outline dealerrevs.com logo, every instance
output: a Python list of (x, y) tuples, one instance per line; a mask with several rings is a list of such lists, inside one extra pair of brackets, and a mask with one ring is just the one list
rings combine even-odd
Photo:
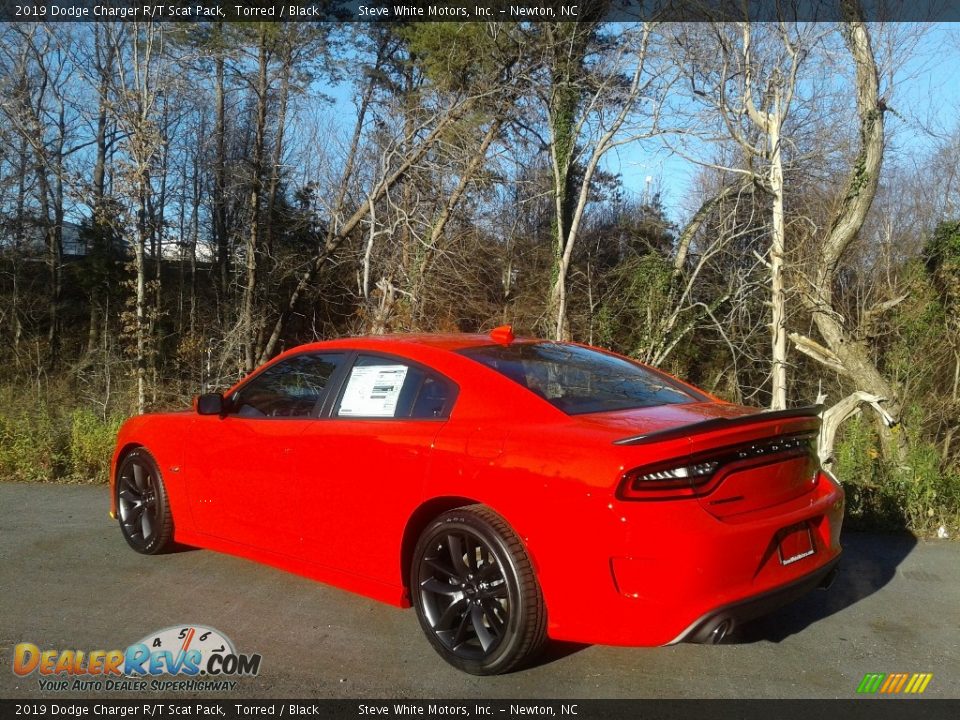
[[(148, 635), (125, 649), (103, 650), (42, 649), (34, 643), (22, 642), (14, 647), (13, 672), (22, 678), (37, 673), (39, 689), (46, 691), (203, 691), (234, 690), (239, 682), (232, 678), (257, 676), (260, 668), (261, 654), (238, 654), (229, 638), (213, 628), (200, 625), (183, 625), (169, 627)], [(185, 676), (185, 679), (160, 679), (161, 676)]]

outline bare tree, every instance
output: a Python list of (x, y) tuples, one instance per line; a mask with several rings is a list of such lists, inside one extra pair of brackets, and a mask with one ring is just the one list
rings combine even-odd
[(8, 89), (6, 99), (0, 104), (8, 121), (17, 130), (32, 156), (32, 173), (37, 183), (36, 198), (38, 204), (39, 228), (43, 230), (49, 276), (48, 321), (48, 364), (54, 367), (60, 360), (62, 284), (62, 243), (67, 176), (66, 157), (72, 152), (67, 146), (71, 120), (66, 94), (66, 85), (69, 79), (69, 52), (70, 36), (62, 29), (46, 28), (37, 24), (30, 23), (11, 27), (15, 43), (5, 47)]
[(819, 41), (822, 32), (815, 24), (786, 22), (757, 24), (747, 22), (684, 26), (677, 30), (675, 40), (691, 90), (691, 99), (708, 107), (712, 116), (708, 120), (709, 125), (719, 124), (722, 135), (734, 142), (740, 164), (726, 169), (740, 174), (763, 189), (770, 199), (769, 230), (769, 251), (764, 262), (768, 270), (770, 289), (770, 349), (771, 408), (785, 409), (787, 401), (787, 295), (785, 278), (786, 226), (784, 173), (789, 140), (785, 133), (798, 86), (799, 73), (806, 58)]
[(125, 156), (120, 172), (129, 194), (126, 226), (133, 229), (135, 287), (134, 308), (132, 320), (135, 348), (136, 403), (138, 412), (145, 412), (147, 400), (147, 367), (151, 351), (148, 324), (149, 318), (146, 258), (146, 248), (151, 233), (149, 209), (153, 194), (152, 175), (162, 144), (156, 120), (158, 94), (158, 65), (163, 43), (163, 31), (159, 24), (134, 22), (129, 34), (129, 44), (118, 56), (115, 119), (124, 132), (123, 141)]
[[(849, 0), (842, 5), (846, 20), (840, 31), (856, 71), (854, 91), (859, 122), (860, 143), (828, 228), (818, 241), (802, 297), (826, 346), (800, 333), (793, 333), (790, 337), (797, 349), (851, 380), (858, 388), (858, 402), (843, 400), (824, 412), (824, 424), (832, 429), (859, 409), (861, 400), (878, 408), (881, 401), (885, 411), (877, 415), (884, 456), (890, 462), (905, 464), (908, 448), (906, 434), (895, 429), (902, 419), (902, 402), (897, 389), (879, 370), (864, 339), (855, 335), (846, 318), (837, 310), (834, 289), (842, 259), (863, 225), (877, 191), (885, 147), (884, 114), (887, 108), (879, 92), (879, 77), (868, 24), (864, 21), (862, 7), (854, 0)], [(821, 453), (828, 457), (832, 455), (831, 435), (827, 435)], [(874, 309), (879, 313), (894, 307), (894, 303)]]
[(250, 218), (244, 254), (245, 258), (245, 281), (243, 287), (240, 323), (243, 352), (243, 368), (248, 373), (255, 367), (256, 353), (256, 325), (254, 317), (255, 296), (257, 289), (259, 256), (261, 252), (261, 207), (264, 176), (264, 157), (266, 150), (267, 115), (269, 84), (268, 71), (272, 50), (268, 37), (268, 23), (260, 22), (257, 35), (257, 74), (253, 90), (255, 101), (254, 135), (250, 173), (249, 208)]
[[(497, 82), (462, 86), (431, 94), (432, 102), (421, 99), (422, 106), (414, 122), (405, 123), (399, 134), (385, 135), (386, 125), (375, 124), (380, 144), (375, 162), (366, 168), (368, 175), (358, 197), (351, 197), (348, 191), (357, 180), (358, 160), (368, 122), (368, 111), (382, 79), (379, 74), (393, 50), (388, 38), (381, 38), (373, 47), (373, 71), (368, 72), (359, 94), (358, 117), (348, 145), (344, 170), (327, 211), (329, 215), (325, 231), (319, 239), (315, 252), (299, 275), (292, 292), (280, 306), (277, 319), (261, 353), (261, 359), (269, 358), (275, 351), (287, 319), (323, 267), (361, 225), (375, 207), (445, 140), (446, 135), (471, 113), (487, 106), (492, 98), (499, 97), (503, 89)], [(493, 70), (493, 78), (499, 78), (514, 61), (515, 57), (496, 58), (502, 65), (499, 70)]]
[[(549, 319), (553, 336), (559, 340), (567, 336), (567, 281), (573, 255), (596, 173), (604, 156), (615, 148), (650, 137), (658, 132), (658, 116), (667, 82), (647, 65), (654, 25), (648, 23), (622, 30), (616, 37), (604, 39), (611, 47), (597, 48), (597, 23), (551, 23), (544, 32), (552, 60), (547, 63), (553, 80), (547, 85), (548, 95), (542, 98), (550, 134), (548, 141), (553, 179), (555, 263), (549, 297)], [(646, 105), (640, 122), (635, 114), (642, 103)], [(599, 57), (587, 58), (600, 49)]]

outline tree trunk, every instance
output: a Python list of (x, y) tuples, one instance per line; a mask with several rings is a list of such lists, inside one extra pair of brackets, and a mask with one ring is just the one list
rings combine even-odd
[(48, 167), (45, 157), (41, 154), (36, 157), (35, 169), (39, 187), (40, 213), (45, 225), (45, 242), (50, 283), (48, 301), (49, 314), (48, 343), (48, 365), (52, 367), (57, 363), (59, 356), (59, 314), (61, 291), (61, 270), (62, 252), (61, 237), (55, 217), (51, 217), (51, 199), (53, 192), (47, 175)]
[(649, 26), (644, 25), (636, 52), (636, 64), (627, 88), (617, 87), (615, 102), (601, 94), (614, 92), (602, 82), (590, 101), (590, 108), (612, 102), (620, 108), (613, 118), (599, 124), (598, 134), (577, 184), (573, 175), (575, 148), (580, 131), (588, 122), (587, 114), (577, 112), (581, 105), (581, 82), (588, 45), (594, 29), (593, 23), (569, 23), (572, 29), (557, 33), (562, 39), (560, 46), (562, 58), (554, 60), (555, 88), (550, 102), (549, 117), (554, 184), (555, 212), (555, 249), (554, 274), (548, 302), (548, 316), (552, 322), (552, 336), (559, 341), (568, 337), (566, 281), (594, 175), (602, 157), (618, 143), (615, 139), (639, 97), (650, 31)]
[(249, 372), (254, 369), (256, 360), (256, 326), (254, 316), (255, 297), (257, 289), (258, 256), (260, 249), (261, 196), (263, 175), (263, 164), (268, 96), (268, 76), (267, 72), (269, 56), (267, 45), (266, 24), (262, 22), (260, 26), (257, 89), (257, 109), (251, 175), (250, 201), (250, 227), (245, 248), (246, 278), (244, 285), (240, 327), (242, 335), (243, 357), (244, 371)]
[(293, 49), (289, 44), (295, 41), (290, 37), (286, 42), (285, 53), (280, 74), (280, 82), (277, 94), (277, 111), (276, 128), (273, 141), (273, 148), (270, 166), (270, 179), (267, 195), (267, 205), (263, 230), (264, 240), (268, 253), (272, 252), (273, 235), (273, 217), (275, 210), (281, 176), (280, 170), (283, 158), (285, 127), (293, 62)]
[(835, 437), (840, 425), (846, 420), (860, 412), (861, 405), (869, 404), (877, 411), (878, 419), (886, 425), (891, 427), (895, 421), (880, 404), (885, 398), (860, 391), (856, 391), (832, 406), (821, 414), (822, 422), (819, 436), (818, 453), (821, 464), (828, 469), (834, 464), (833, 452), (835, 444)]
[(192, 180), (192, 194), (191, 225), (189, 247), (190, 273), (189, 292), (189, 331), (192, 339), (196, 331), (197, 299), (197, 246), (199, 241), (200, 211), (201, 203), (200, 156), (197, 152), (193, 157)]
[(164, 96), (162, 116), (163, 127), (159, 130), (162, 134), (159, 172), (160, 178), (160, 186), (158, 196), (158, 201), (154, 206), (151, 201), (150, 227), (154, 250), (154, 268), (153, 309), (149, 317), (149, 332), (151, 339), (151, 347), (155, 350), (151, 354), (150, 361), (153, 378), (152, 388), (153, 392), (152, 400), (156, 402), (156, 393), (159, 386), (159, 374), (160, 324), (163, 307), (162, 282), (163, 258), (163, 245), (165, 226), (165, 216), (169, 154), (168, 130), (169, 116), (169, 106)]
[(771, 152), (771, 162), (769, 176), (770, 188), (773, 196), (771, 226), (770, 270), (771, 284), (771, 410), (784, 410), (787, 405), (787, 364), (786, 300), (783, 271), (784, 265), (785, 243), (784, 189), (780, 134), (782, 121), (779, 92), (778, 87), (774, 101), (775, 113), (769, 117), (769, 144)]
[(134, 248), (134, 266), (136, 277), (135, 309), (137, 410), (138, 414), (143, 414), (146, 409), (146, 367), (147, 361), (146, 334), (146, 284), (145, 253), (147, 237), (146, 218), (147, 212), (145, 192), (141, 183), (140, 191), (137, 236)]
[[(884, 458), (889, 462), (901, 465), (906, 463), (908, 448), (906, 434), (896, 427), (902, 419), (902, 405), (898, 389), (879, 372), (864, 341), (858, 339), (843, 325), (842, 315), (833, 308), (833, 289), (840, 260), (860, 230), (876, 193), (885, 145), (883, 107), (879, 102), (879, 78), (867, 24), (863, 20), (862, 7), (853, 0), (846, 0), (842, 5), (847, 22), (841, 31), (856, 68), (856, 101), (860, 125), (860, 147), (853, 164), (844, 195), (834, 215), (829, 231), (819, 247), (815, 261), (813, 291), (805, 296), (805, 302), (810, 310), (817, 328), (832, 355), (831, 361), (862, 390), (872, 395), (886, 398), (885, 408), (891, 420), (877, 422)], [(797, 348), (805, 351), (804, 338), (799, 342)]]
[(566, 247), (569, 243), (571, 219), (573, 212), (574, 192), (571, 173), (576, 139), (576, 115), (580, 102), (581, 91), (575, 81), (582, 69), (585, 47), (575, 40), (580, 30), (575, 23), (568, 28), (561, 24), (556, 33), (563, 36), (555, 50), (554, 71), (555, 85), (550, 101), (548, 122), (550, 128), (554, 202), (553, 232), (554, 236), (554, 274), (549, 301), (550, 317), (552, 321), (552, 336), (559, 341), (563, 339), (566, 320), (566, 277), (570, 260), (564, 261)]
[(225, 79), (225, 60), (222, 48), (218, 48), (215, 63), (216, 78), (215, 93), (216, 121), (215, 119), (216, 155), (214, 165), (213, 211), (213, 223), (216, 242), (216, 254), (217, 276), (222, 298), (226, 297), (229, 290), (229, 280), (230, 248), (227, 225), (226, 174)]
[[(94, 167), (92, 176), (93, 210), (91, 225), (95, 246), (92, 250), (96, 253), (103, 249), (99, 247), (103, 234), (101, 230), (107, 220), (104, 206), (106, 169), (108, 104), (113, 58), (112, 47), (107, 40), (111, 37), (110, 25), (98, 22), (94, 24), (95, 42), (94, 53), (99, 76), (97, 122), (96, 126)], [(100, 316), (100, 305), (98, 297), (101, 289), (95, 287), (88, 298), (89, 306), (89, 320), (87, 353), (92, 356), (98, 349)]]

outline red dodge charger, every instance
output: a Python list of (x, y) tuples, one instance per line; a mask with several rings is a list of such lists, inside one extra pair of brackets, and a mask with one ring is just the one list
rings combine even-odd
[(817, 461), (818, 408), (766, 412), (721, 401), (664, 373), (603, 350), (576, 344), (516, 338), (507, 325), (487, 335), (435, 335), (350, 338), (299, 346), (276, 358), (224, 393), (198, 396), (193, 411), (135, 416), (121, 428), (113, 460), (111, 513), (133, 550), (154, 555), (176, 542), (219, 550), (270, 564), (399, 606), (413, 606), (428, 640), (447, 662), (472, 674), (500, 674), (527, 660), (550, 638), (584, 643), (659, 645), (686, 640), (716, 643), (734, 626), (830, 581), (839, 558), (844, 494)]

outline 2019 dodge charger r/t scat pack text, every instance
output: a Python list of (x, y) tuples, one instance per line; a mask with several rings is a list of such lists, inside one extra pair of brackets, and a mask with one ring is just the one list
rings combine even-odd
[(777, 607), (829, 579), (839, 558), (844, 492), (816, 461), (817, 408), (766, 412), (721, 401), (664, 373), (603, 350), (576, 344), (516, 338), (507, 325), (487, 335), (436, 335), (348, 338), (305, 345), (287, 351), (222, 394), (200, 395), (192, 412), (147, 414), (130, 419), (120, 431), (112, 468), (112, 513), (133, 550), (154, 555), (175, 542), (219, 550), (276, 566), (399, 606), (413, 606), (428, 640), (447, 662), (475, 675), (505, 672), (533, 656), (547, 638), (584, 643), (648, 646), (688, 640), (715, 641), (736, 624)]

